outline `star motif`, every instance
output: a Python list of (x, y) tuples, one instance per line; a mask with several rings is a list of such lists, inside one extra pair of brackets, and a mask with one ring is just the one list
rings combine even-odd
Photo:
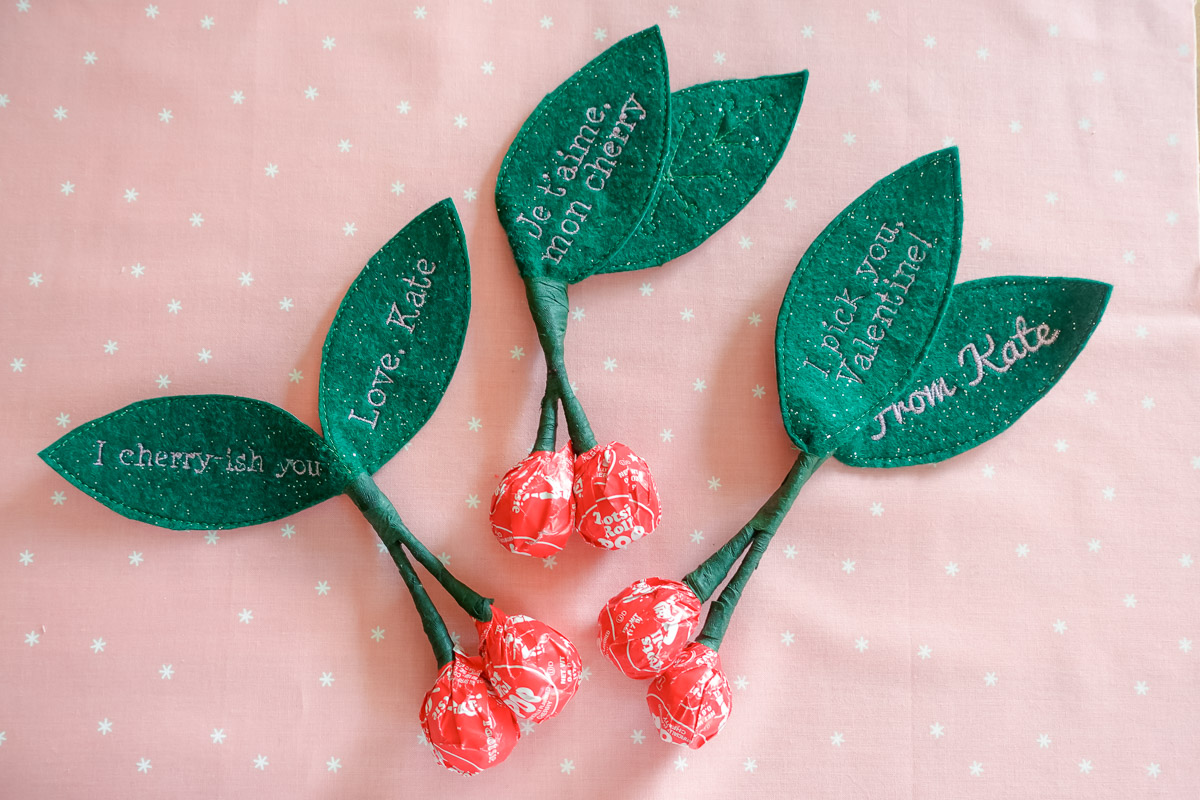
[(802, 38), (809, 39), (813, 38), (814, 33), (814, 29), (810, 26), (806, 25), (801, 30)]
[(312, 86), (308, 86), (304, 93), (306, 99), (311, 100), (315, 100), (319, 96), (319, 92), (317, 88)]
[(478, 192), (473, 188), (468, 188), (464, 190), (463, 194), (465, 202), (472, 202), (476, 199)]
[(680, 755), (675, 759), (674, 764), (676, 771), (683, 771), (688, 766), (687, 758), (682, 755)]
[(705, 381), (701, 379), (696, 379), (693, 384), (693, 390), (697, 392), (702, 392), (708, 387)]
[(510, 351), (510, 357), (515, 360), (519, 360), (524, 357), (525, 353), (523, 347), (518, 346), (514, 346)]
[(590, 667), (584, 667), (581, 671), (580, 676), (581, 680), (585, 681), (590, 680), (591, 674)]
[(285, 311), (290, 311), (293, 307), (293, 300), (288, 297), (283, 297), (279, 302), (280, 310)]
[(747, 758), (743, 765), (745, 771), (753, 773), (757, 769), (757, 765), (756, 760), (751, 758)]
[(1113, 182), (1119, 183), (1123, 183), (1125, 179), (1125, 173), (1121, 170), (1115, 170), (1112, 174)]
[(494, 65), (492, 61), (488, 61), (481, 64), (481, 69), (484, 75), (492, 75), (494, 72)]
[(214, 26), (215, 20), (210, 16), (204, 16), (200, 22), (200, 26), (205, 30), (209, 30)]
[(1030, 551), (1029, 545), (1025, 544), (1021, 544), (1017, 546), (1015, 551), (1017, 556), (1022, 558), (1027, 557)]
[(371, 632), (370, 637), (377, 643), (384, 639), (385, 631), (383, 628), (376, 626), (378, 627), (373, 628)]
[(842, 135), (843, 141), (846, 145), (851, 145), (855, 144), (856, 140), (856, 134), (851, 132), (847, 132)]
[(794, 559), (798, 552), (797, 548), (793, 545), (789, 545), (785, 547), (784, 553), (785, 557), (790, 560)]
[(1101, 541), (1097, 539), (1093, 539), (1088, 542), (1088, 548), (1089, 552), (1095, 553), (1100, 551), (1101, 547)]
[(936, 722), (930, 725), (930, 735), (936, 738), (941, 738), (945, 732), (944, 726)]
[(742, 249), (750, 249), (753, 243), (751, 239), (746, 236), (742, 236), (739, 240), (739, 244)]
[(797, 206), (797, 201), (793, 198), (789, 196), (784, 202), (784, 206), (785, 210), (790, 211), (794, 211)]
[(1136, 257), (1135, 251), (1131, 250), (1126, 250), (1128, 251), (1124, 251), (1122, 256), (1124, 263), (1130, 264), (1135, 263)]
[(1057, 37), (1059, 34), (1059, 25), (1050, 25), (1048, 28), (1048, 35), (1051, 37)]
[(55, 491), (51, 496), (51, 500), (53, 505), (58, 506), (64, 505), (66, 496), (63, 492), (59, 491)]
[(151, 763), (149, 759), (143, 758), (137, 762), (137, 771), (140, 773), (148, 773), (151, 768)]
[(18, 11), (22, 13), (26, 12), (30, 9), (31, 5), (29, 0), (18, 0), (17, 5)]
[(349, 139), (340, 139), (337, 146), (339, 151), (343, 153), (349, 153), (353, 146)]
[(29, 565), (33, 563), (34, 554), (26, 549), (25, 551), (19, 554), (19, 560), (22, 565)]
[(60, 187), (60, 191), (67, 197), (75, 191), (75, 184), (69, 181), (63, 182)]
[(1078, 764), (1081, 774), (1090, 774), (1093, 768), (1092, 762), (1090, 760), (1082, 759)]
[(866, 651), (869, 647), (869, 642), (866, 638), (862, 637), (858, 637), (855, 642), (855, 648), (861, 653)]
[(26, 364), (23, 358), (15, 358), (10, 362), (10, 366), (13, 372), (22, 372)]
[(157, 377), (156, 382), (159, 388), (166, 388), (170, 385), (171, 381), (168, 375), (161, 374)]
[(986, 465), (982, 468), (981, 472), (984, 478), (990, 478), (994, 477), (995, 473), (995, 468), (991, 465)]
[(451, 560), (451, 556), (445, 552), (443, 552), (438, 556), (438, 560), (442, 563), (443, 566), (448, 567)]
[(343, 227), (343, 234), (346, 236), (354, 236), (357, 230), (356, 223), (352, 222), (346, 222)]
[(1186, 568), (1191, 567), (1193, 562), (1192, 556), (1189, 554), (1182, 554), (1179, 559), (1180, 566)]
[(399, 113), (407, 115), (411, 109), (411, 104), (407, 101), (401, 101), (396, 108)]
[(482, 421), (476, 417), (472, 417), (468, 422), (468, 426), (470, 431), (474, 432), (478, 432), (482, 427)]
[(575, 767), (573, 761), (569, 759), (564, 759), (559, 765), (562, 773), (569, 774), (573, 771)]
[(223, 744), (226, 736), (224, 729), (218, 729), (214, 728), (210, 736), (214, 744)]
[(30, 633), (26, 634), (25, 639), (25, 643), (31, 647), (32, 647), (39, 643), (40, 638), (40, 634), (35, 631), (31, 631)]
[(1127, 594), (1124, 598), (1123, 602), (1126, 608), (1132, 608), (1136, 607), (1137, 601), (1135, 595), (1131, 594)]
[(942, 140), (942, 147), (951, 147), (954, 143), (954, 138), (950, 136), (944, 136)]
[(253, 618), (253, 612), (248, 609), (243, 609), (238, 615), (239, 621), (245, 624), (249, 624)]
[(220, 536), (216, 533), (211, 531), (205, 535), (206, 544), (216, 545), (220, 538)]
[(604, 41), (607, 37), (607, 30), (604, 28), (596, 28), (593, 33), (594, 39), (597, 41)]
[(640, 286), (639, 290), (644, 298), (645, 297), (651, 296), (654, 290), (650, 283), (644, 283)]
[(986, 61), (989, 55), (989, 51), (988, 48), (984, 47), (983, 48), (979, 48), (976, 52), (977, 57), (979, 60)]
[(161, 667), (159, 671), (161, 679), (167, 680), (171, 679), (174, 673), (173, 665), (166, 664)]
[(461, 129), (467, 127), (468, 121), (466, 116), (462, 114), (456, 115), (453, 123), (456, 128)]
[(713, 56), (713, 60), (715, 64), (721, 65), (725, 63), (726, 59), (726, 54), (721, 51), (716, 51)]
[(332, 757), (326, 762), (327, 770), (336, 774), (341, 767), (342, 767), (340, 759), (341, 758)]
[(335, 37), (327, 36), (322, 40), (322, 49), (332, 51), (336, 45)]
[(1079, 129), (1085, 131), (1090, 130), (1092, 124), (1089, 118), (1081, 118), (1077, 124)]
[(933, 35), (928, 35), (923, 39), (923, 43), (926, 48), (931, 49), (936, 46), (936, 39)]
[(845, 740), (843, 734), (839, 732), (836, 732), (830, 737), (832, 746), (839, 746), (844, 743)]
[(1135, 690), (1136, 694), (1140, 696), (1144, 696), (1148, 694), (1149, 688), (1146, 682), (1142, 681), (1138, 681), (1135, 685)]
[(876, 502), (871, 505), (870, 510), (872, 516), (878, 517), (883, 515), (884, 511), (884, 507), (880, 503)]
[(712, 476), (708, 481), (708, 488), (713, 491), (717, 490), (721, 488), (721, 482), (719, 478)]
[(138, 263), (129, 268), (132, 276), (138, 278), (142, 276), (145, 271), (145, 267)]
[(674, 435), (672, 429), (664, 429), (660, 434), (661, 441), (665, 443), (669, 443), (673, 441)]
[(98, 733), (105, 735), (112, 731), (112, 727), (113, 723), (106, 718), (98, 723)]
[(553, 26), (553, 19), (549, 16), (543, 16), (540, 20), (540, 28), (548, 30)]
[(918, 650), (917, 656), (923, 660), (927, 660), (931, 657), (932, 651), (931, 647), (927, 645), (921, 645)]
[(423, 20), (426, 19), (427, 13), (425, 6), (419, 6), (414, 9), (414, 17), (419, 20)]
[(766, 390), (764, 386), (760, 385), (756, 385), (752, 390), (752, 394), (755, 399), (761, 399), (765, 396)]
[(970, 766), (970, 774), (974, 777), (980, 777), (983, 772), (983, 763), (974, 760)]
[(1040, 734), (1037, 740), (1039, 747), (1044, 749), (1049, 747), (1051, 743), (1051, 739), (1048, 734), (1042, 733), (1044, 734)]
[(169, 313), (178, 314), (182, 307), (180, 301), (173, 299), (167, 304), (167, 309)]
[(137, 200), (138, 196), (138, 192), (135, 188), (131, 188), (124, 191), (124, 199), (128, 202), (133, 202)]
[(470, 494), (466, 499), (466, 504), (469, 508), (473, 509), (477, 509), (480, 505), (480, 501), (479, 497), (475, 494)]
[(984, 675), (985, 685), (989, 687), (993, 687), (997, 685), (998, 679), (996, 673), (992, 672), (989, 672)]
[(1192, 648), (1192, 641), (1187, 638), (1181, 638), (1178, 642), (1179, 649), (1185, 654), (1190, 652)]
[(398, 196), (404, 193), (405, 189), (405, 184), (399, 181), (395, 181), (391, 186), (391, 192)]
[(856, 567), (856, 561), (846, 559), (841, 563), (841, 568), (846, 574), (850, 574), (854, 572)]
[(604, 370), (611, 372), (616, 370), (617, 364), (616, 358), (609, 357), (603, 362), (603, 366)]
[(95, 638), (90, 646), (94, 653), (98, 654), (104, 651), (106, 644), (105, 640), (102, 638)]
[(105, 354), (111, 355), (115, 353), (119, 350), (118, 344), (116, 341), (109, 339), (103, 347)]
[(294, 525), (289, 523), (281, 527), (281, 537), (284, 538), (291, 539), (295, 535), (296, 531)]
[(694, 320), (695, 315), (692, 309), (686, 308), (680, 312), (681, 320), (685, 322), (689, 322)]
[(704, 539), (704, 535), (703, 531), (698, 530), (694, 530), (690, 536), (691, 542), (695, 544), (701, 543)]
[(319, 679), (322, 687), (330, 687), (334, 682), (334, 675), (330, 672), (323, 672)]
[(781, 643), (786, 646), (790, 646), (795, 640), (795, 636), (792, 632), (788, 631), (784, 631), (781, 635)]
[(548, 569), (553, 570), (557, 563), (556, 556), (552, 555), (542, 559), (544, 569)]
[(54, 110), (53, 114), (55, 119), (59, 121), (65, 120), (68, 115), (68, 110), (60, 105)]
[(265, 176), (268, 177), (273, 178), (277, 176), (279, 171), (278, 165), (273, 163), (268, 163), (264, 169)]
[(868, 88), (870, 93), (878, 93), (880, 90), (882, 85), (880, 81), (876, 79), (873, 79), (868, 82)]
[(1144, 409), (1149, 410), (1155, 408), (1155, 403), (1152, 397), (1147, 396), (1142, 399), (1141, 404)]
[(65, 413), (60, 413), (56, 418), (56, 422), (57, 426), (65, 428), (69, 426), (70, 422), (70, 418), (69, 414)]
[(145, 10), (146, 15), (148, 18), (155, 19), (159, 12), (158, 6), (154, 5), (148, 5)]
[(268, 758), (260, 754), (253, 760), (254, 768), (265, 771), (265, 768), (269, 765)]
[(173, 118), (173, 113), (168, 109), (164, 108), (159, 112), (158, 116), (161, 122), (165, 123), (169, 123)]
[(1060, 453), (1066, 452), (1069, 446), (1067, 442), (1062, 439), (1056, 441), (1054, 446), (1056, 451)]
[(1047, 203), (1054, 207), (1057, 203), (1059, 198), (1056, 192), (1047, 192), (1044, 197)]
[(204, 224), (204, 220), (202, 216), (199, 212), (195, 212), (190, 216), (189, 220), (192, 227), (200, 227)]
[(243, 287), (247, 287), (251, 285), (254, 279), (251, 272), (241, 272), (238, 279), (241, 286)]
[(1173, 226), (1177, 223), (1179, 214), (1175, 211), (1171, 211), (1166, 214), (1165, 220), (1167, 224)]
[(1110, 501), (1114, 499), (1115, 495), (1115, 489), (1111, 487), (1107, 487), (1101, 491), (1104, 499)]
[(1102, 70), (1095, 70), (1092, 74), (1093, 82), (1100, 83), (1104, 81), (1106, 77), (1106, 73)]
[(667, 13), (670, 18), (679, 18), (680, 14), (680, 9), (676, 6), (672, 5), (667, 8)]
[(36, 288), (40, 286), (40, 285), (44, 280), (42, 273), (33, 272), (28, 278), (29, 285)]
[(581, 307), (576, 307), (571, 313), (571, 318), (576, 321), (582, 321), (585, 317), (585, 310)]
[(1160, 765), (1156, 763), (1152, 763), (1146, 766), (1147, 776), (1153, 778), (1157, 778), (1161, 771)]
[(867, 18), (869, 22), (873, 23), (877, 23), (881, 20), (881, 15), (879, 11), (875, 10), (870, 10), (872, 11), (867, 12)]
[(1060, 619), (1055, 622), (1053, 626), (1054, 632), (1061, 635), (1066, 632), (1067, 628), (1067, 623)]
[(1015, 134), (1020, 133), (1023, 129), (1022, 122), (1015, 120), (1009, 123), (1010, 132)]

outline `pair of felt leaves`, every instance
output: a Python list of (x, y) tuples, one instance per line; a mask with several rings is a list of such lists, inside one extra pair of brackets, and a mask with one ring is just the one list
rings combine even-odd
[(1073, 278), (1012, 276), (981, 279), (954, 285), (962, 238), (962, 195), (958, 148), (949, 148), (923, 156), (879, 181), (837, 216), (806, 251), (790, 281), (776, 326), (776, 353), (780, 400), (787, 433), (805, 453), (832, 456), (853, 467), (891, 467), (940, 461), (978, 445), (1005, 430), (1056, 383), (1084, 347), (1105, 309), (1112, 287), (1102, 282)]

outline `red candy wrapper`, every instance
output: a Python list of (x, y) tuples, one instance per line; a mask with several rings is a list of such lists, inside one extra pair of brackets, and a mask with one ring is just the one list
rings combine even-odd
[(648, 578), (636, 582), (609, 600), (599, 616), (599, 646), (604, 655), (626, 676), (637, 679), (651, 678), (663, 671), (679, 656), (699, 622), (701, 602), (689, 587), (680, 582), (658, 578)]
[(574, 517), (574, 503), (572, 492), (574, 470), (569, 445), (556, 452), (540, 451), (532, 453), (503, 476), (493, 496), (490, 513), (492, 530), (498, 541), (513, 553), (544, 558), (559, 552), (572, 532)]
[(581, 680), (582, 664), (576, 648), (566, 637), (546, 624), (526, 616), (508, 616), (493, 606), (491, 621), (475, 623), (480, 635), (480, 650), (483, 663), (483, 674), (498, 698), (519, 718), (541, 722), (559, 713), (575, 693)]
[(462, 774), (473, 775), (500, 763), (510, 754), (520, 735), (517, 721), (508, 707), (490, 693), (488, 685), (482, 677), (482, 664), (480, 660), (455, 653), (454, 660), (442, 668), (431, 690), (426, 694), (419, 716), (421, 727), (439, 763), (448, 769)]
[(679, 658), (650, 683), (647, 694), (647, 703), (662, 740), (698, 749), (719, 733), (725, 724), (731, 711), (732, 695), (728, 681), (721, 667), (718, 653), (705, 645), (696, 642), (688, 645)]
[(596, 447), (576, 457), (574, 468), (574, 492), (576, 515), (576, 528), (584, 539), (594, 546), (612, 550), (621, 549), (654, 531), (661, 517), (659, 497), (648, 465), (627, 446), (618, 442)]

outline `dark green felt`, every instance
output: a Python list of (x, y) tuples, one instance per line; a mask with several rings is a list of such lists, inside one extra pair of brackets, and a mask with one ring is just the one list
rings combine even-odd
[[(666, 56), (658, 27), (653, 27), (621, 40), (592, 60), (541, 101), (519, 131), (502, 162), (496, 184), (496, 208), (523, 278), (551, 277), (570, 284), (582, 280), (602, 267), (637, 227), (650, 205), (663, 170), (669, 144), (670, 96)], [(618, 123), (622, 107), (627, 107), (624, 125)], [(630, 96), (643, 110), (628, 105)], [(606, 178), (597, 169), (611, 172)]]
[(436, 409), (452, 377), (463, 347), (470, 309), (470, 270), (464, 235), (452, 200), (446, 199), (428, 209), (403, 228), (372, 257), (349, 288), (332, 323), (325, 342), (320, 377), (320, 417), (325, 436), (349, 465), (374, 473), (420, 430)]
[[(954, 287), (951, 303), (929, 353), (898, 399), (870, 418), (840, 447), (834, 457), (850, 466), (891, 467), (940, 461), (972, 448), (1002, 432), (1051, 389), (1084, 347), (1104, 311), (1112, 286), (1084, 279), (1034, 277), (997, 277), (966, 282)], [(1031, 333), (1016, 335), (1018, 317)], [(1050, 325), (1039, 338), (1038, 325)]]
[(672, 152), (653, 205), (632, 236), (600, 272), (630, 271), (660, 265), (693, 250), (739, 213), (760, 189), (782, 156), (794, 127), (807, 84), (808, 71), (768, 76), (745, 80), (725, 80), (696, 85), (671, 94)]
[[(948, 303), (961, 247), (962, 217), (961, 188), (957, 147), (924, 155), (875, 184), (843, 211), (823, 231), (802, 257), (786, 292), (777, 323), (776, 356), (782, 412), (788, 434), (799, 448), (812, 454), (829, 454), (840, 436), (887, 403), (906, 385), (935, 336), (937, 324)], [(895, 230), (895, 240), (887, 244), (888, 233)]]
[(225, 529), (257, 524), (281, 518), (341, 493), (351, 476), (334, 451), (311, 429), (284, 410), (263, 401), (229, 395), (184, 395), (143, 400), (76, 427), (39, 454), (44, 461), (80, 489), (125, 517), (172, 529)]

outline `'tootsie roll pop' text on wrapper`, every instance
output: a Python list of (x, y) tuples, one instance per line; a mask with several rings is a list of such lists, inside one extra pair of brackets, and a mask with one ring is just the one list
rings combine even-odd
[[(618, 551), (654, 531), (662, 514), (650, 466), (620, 441), (599, 446), (567, 374), (564, 352), (568, 313), (567, 287), (593, 275), (655, 267), (693, 250), (733, 217), (754, 197), (781, 157), (795, 124), (807, 81), (807, 72), (701, 84), (671, 93), (664, 46), (657, 26), (623, 39), (600, 54), (543, 99), (519, 130), (501, 165), (496, 188), (497, 209), (523, 282), (548, 370), (540, 423), (532, 454), (503, 477), (494, 497), (491, 519), (496, 539), (513, 553), (546, 557), (561, 549), (573, 528), (592, 546)], [(572, 506), (563, 502), (557, 486), (563, 470), (556, 446), (557, 414), (561, 403), (575, 453)], [(525, 484), (550, 486), (523, 495)]]
[[(780, 487), (741, 530), (680, 582), (654, 578), (638, 581), (612, 598), (599, 615), (601, 650), (618, 669), (632, 678), (652, 678), (646, 700), (662, 740), (698, 748), (722, 730), (731, 710), (731, 695), (717, 654), (733, 612), (749, 580), (805, 482), (830, 455), (851, 467), (891, 467), (937, 462), (977, 446), (1007, 429), (1057, 382), (1084, 347), (1104, 311), (1112, 286), (1085, 279), (1017, 276), (986, 278), (954, 285), (962, 235), (962, 191), (956, 147), (925, 155), (878, 182), (833, 220), (804, 254), (785, 293), (777, 324), (776, 357), (780, 399), (786, 429), (799, 454)], [(693, 643), (685, 642), (698, 621), (699, 609), (728, 578)]]
[[(225, 529), (270, 522), (340, 494), (348, 495), (374, 528), (409, 589), (437, 659), (438, 678), (420, 711), (421, 727), (441, 764), (469, 774), (504, 761), (518, 738), (517, 716), (540, 722), (560, 712), (579, 687), (579, 656), (569, 641), (549, 626), (526, 617), (504, 615), (485, 598), (456, 579), (407, 527), (371, 476), (416, 434), (433, 413), (446, 390), (461, 353), (470, 309), (470, 270), (462, 228), (452, 202), (446, 199), (420, 214), (372, 257), (348, 290), (330, 328), (323, 352), (319, 398), (322, 435), (279, 407), (249, 398), (224, 395), (181, 395), (144, 400), (77, 427), (39, 454), (47, 463), (78, 488), (126, 517), (173, 529)], [(480, 659), (455, 654), (447, 629), (409, 561), (410, 553), (480, 626)], [(559, 491), (569, 493), (572, 476), (563, 475)]]

